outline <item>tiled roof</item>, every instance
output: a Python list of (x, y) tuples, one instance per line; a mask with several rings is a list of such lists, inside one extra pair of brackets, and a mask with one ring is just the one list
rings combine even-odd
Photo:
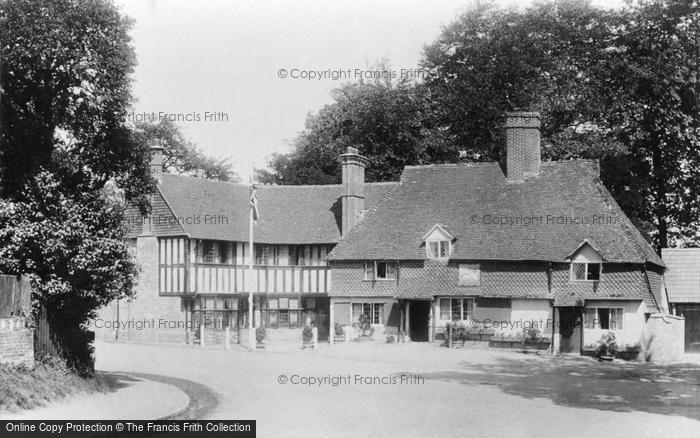
[[(255, 228), (255, 241), (259, 243), (300, 244), (336, 243), (340, 238), (342, 185), (295, 186), (259, 185), (257, 191), (259, 211), (259, 219)], [(249, 187), (244, 184), (229, 183), (204, 179), (164, 174), (159, 189), (166, 203), (177, 218), (185, 233), (193, 238), (236, 241), (247, 241), (249, 230)], [(370, 209), (397, 183), (367, 183), (365, 187), (365, 206)]]
[[(418, 260), (426, 258), (422, 238), (436, 223), (443, 224), (455, 237), (451, 260), (563, 261), (586, 239), (594, 243), (606, 262), (653, 263), (663, 267), (663, 262), (626, 217), (600, 181), (597, 160), (571, 160), (558, 162), (543, 162), (539, 176), (520, 183), (508, 183), (498, 163), (479, 163), (452, 165), (409, 166), (405, 169), (400, 182), (364, 220), (342, 239), (329, 256), (329, 260), (358, 260), (363, 259)], [(496, 224), (491, 222), (502, 219), (514, 223)]]
[(662, 251), (662, 257), (667, 266), (667, 270), (665, 274), (665, 279), (669, 302), (674, 303), (700, 303), (700, 248), (679, 249), (665, 248)]
[(427, 259), (421, 269), (405, 269), (401, 271), (397, 297), (402, 298), (432, 298), (436, 296), (472, 296), (514, 298), (551, 298), (548, 289), (546, 268), (530, 263), (487, 263), (479, 265), (481, 278), (479, 286), (458, 286), (458, 264), (452, 263), (447, 264)]
[(657, 307), (654, 303), (653, 299), (641, 268), (636, 269), (631, 265), (604, 265), (602, 281), (598, 282), (583, 282), (569, 281), (569, 269), (555, 271), (552, 276), (552, 290), (555, 299), (554, 306), (581, 306), (585, 301), (594, 300), (644, 300), (650, 310), (656, 311)]

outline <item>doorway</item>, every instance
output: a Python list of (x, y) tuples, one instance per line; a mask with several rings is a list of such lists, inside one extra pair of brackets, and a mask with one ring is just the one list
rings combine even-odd
[(429, 325), (430, 303), (429, 301), (410, 301), (409, 312), (409, 335), (411, 340), (415, 342), (429, 342)]
[(694, 304), (689, 304), (685, 305), (679, 304), (676, 307), (676, 313), (684, 317), (685, 319), (685, 352), (700, 352), (700, 305)]
[(581, 354), (582, 336), (582, 307), (559, 307), (559, 323), (558, 323), (560, 338), (560, 353), (572, 353)]

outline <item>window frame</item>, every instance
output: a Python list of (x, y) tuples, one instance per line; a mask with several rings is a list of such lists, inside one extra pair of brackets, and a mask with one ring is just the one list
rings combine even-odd
[[(468, 321), (473, 319), (476, 301), (474, 297), (442, 297), (438, 299), (438, 320), (446, 322), (461, 321)], [(449, 305), (449, 319), (444, 319), (442, 316), (442, 301), (447, 301)], [(459, 302), (460, 313), (460, 319), (456, 320), (452, 318), (454, 306), (454, 301)], [(471, 311), (463, 304), (468, 301), (471, 301)]]
[[(376, 260), (374, 261), (365, 261), (363, 267), (363, 281), (395, 282), (398, 281), (399, 272), (399, 266), (397, 261)], [(379, 277), (378, 275), (380, 263), (385, 265), (384, 272), (385, 272), (384, 277)], [(393, 276), (389, 276), (389, 266), (393, 266)]]
[[(360, 314), (365, 314), (365, 308), (369, 307), (370, 325), (384, 325), (385, 314), (384, 309), (384, 302), (379, 303), (367, 301), (351, 301), (350, 306), (350, 319), (352, 323), (356, 323), (354, 306), (358, 306), (362, 309)], [(381, 311), (377, 310), (381, 309)]]
[[(588, 323), (590, 320), (586, 314), (589, 310), (593, 311), (594, 315), (591, 326), (586, 328), (598, 330), (613, 331), (623, 331), (625, 325), (624, 318), (625, 312), (623, 307), (595, 306), (593, 307), (585, 307), (584, 312), (584, 323)], [(608, 311), (608, 328), (602, 328), (600, 322), (600, 309)], [(610, 328), (611, 323), (614, 319), (616, 323), (614, 328)], [(619, 322), (616, 315), (613, 319), (611, 316), (618, 313), (619, 310)]]
[[(447, 239), (433, 239), (425, 241), (426, 251), (426, 255), (427, 259), (436, 260), (448, 260), (450, 256), (451, 250), (451, 241)], [(435, 250), (433, 252), (433, 245)]]
[[(573, 282), (598, 282), (602, 280), (603, 274), (603, 266), (602, 262), (575, 261), (570, 262), (570, 275), (569, 280)], [(574, 278), (574, 265), (584, 265), (584, 279)], [(598, 265), (598, 279), (589, 279), (589, 265)]]

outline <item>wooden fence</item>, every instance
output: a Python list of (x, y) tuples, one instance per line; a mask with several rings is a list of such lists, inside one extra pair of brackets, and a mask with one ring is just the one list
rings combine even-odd
[(0, 318), (8, 318), (31, 314), (31, 286), (28, 279), (20, 276), (0, 274)]
[(37, 313), (33, 314), (31, 304), (31, 284), (25, 277), (10, 275), (0, 274), (0, 318), (10, 318), (22, 316), (33, 317), (34, 335), (34, 353), (39, 357), (46, 355), (61, 357), (67, 360), (69, 364), (82, 372), (91, 372), (95, 369), (91, 346), (94, 339), (94, 333), (76, 328), (64, 328), (50, 322), (46, 309), (42, 306)]
[(46, 309), (42, 306), (37, 316), (34, 337), (34, 344), (35, 354), (40, 357), (46, 355), (61, 357), (67, 360), (69, 364), (82, 372), (91, 373), (94, 371), (94, 360), (91, 347), (94, 340), (94, 332), (88, 331), (84, 331), (78, 328), (60, 328), (50, 322), (47, 316)]

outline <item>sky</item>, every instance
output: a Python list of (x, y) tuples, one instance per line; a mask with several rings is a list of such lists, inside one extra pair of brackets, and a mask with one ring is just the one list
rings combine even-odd
[[(271, 154), (290, 152), (291, 142), (302, 129), (307, 116), (333, 101), (329, 91), (347, 82), (356, 82), (361, 76), (372, 74), (372, 65), (383, 59), (387, 59), (394, 75), (414, 75), (424, 47), (438, 37), (443, 26), (456, 19), (468, 4), (468, 0), (415, 1), (328, 0), (115, 0), (122, 12), (136, 21), (131, 34), (138, 61), (134, 77), (134, 95), (137, 100), (129, 116), (133, 120), (155, 120), (166, 117), (176, 121), (184, 135), (208, 155), (230, 159), (236, 172), (247, 182), (252, 168), (264, 168)], [(595, 0), (594, 4), (618, 8), (623, 0)], [(500, 0), (501, 4), (520, 6), (531, 2)]]

